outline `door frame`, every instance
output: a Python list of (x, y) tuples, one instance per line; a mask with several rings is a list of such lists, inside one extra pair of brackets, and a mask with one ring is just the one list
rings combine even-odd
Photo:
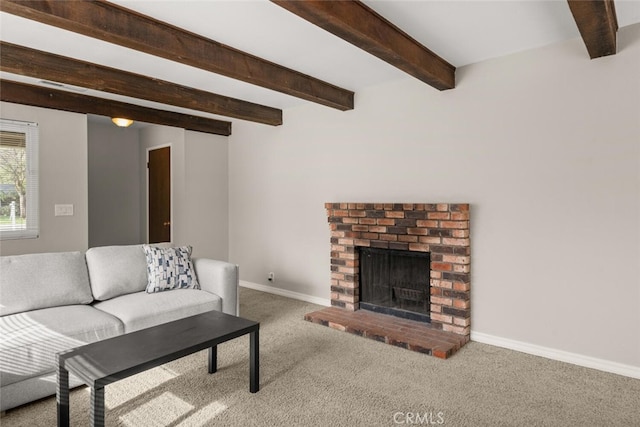
[(150, 151), (158, 149), (166, 148), (170, 149), (170, 213), (171, 216), (170, 221), (170, 230), (171, 240), (169, 243), (173, 244), (174, 236), (174, 173), (173, 144), (170, 143), (148, 147), (146, 149), (145, 176), (146, 185), (145, 188), (145, 201), (146, 223), (145, 232), (146, 238), (145, 240), (148, 245), (149, 241), (149, 166), (148, 168), (149, 160), (149, 155)]

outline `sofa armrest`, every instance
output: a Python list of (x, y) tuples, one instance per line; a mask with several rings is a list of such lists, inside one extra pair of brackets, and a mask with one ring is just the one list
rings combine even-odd
[(222, 298), (222, 312), (237, 316), (239, 313), (239, 300), (238, 296), (239, 276), (239, 269), (237, 265), (222, 261), (203, 258), (194, 258), (193, 261), (196, 274), (201, 289), (217, 295)]

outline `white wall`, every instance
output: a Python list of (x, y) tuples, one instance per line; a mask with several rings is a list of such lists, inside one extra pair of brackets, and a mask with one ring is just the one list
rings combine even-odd
[(228, 142), (226, 137), (188, 131), (172, 127), (151, 125), (140, 130), (140, 158), (143, 165), (140, 179), (142, 192), (141, 214), (141, 229), (144, 235), (143, 241), (147, 241), (147, 197), (146, 168), (147, 152), (149, 148), (167, 145), (171, 145), (172, 205), (172, 242), (177, 245), (192, 245), (194, 257), (207, 257), (222, 260), (228, 260)]
[(141, 187), (139, 178), (142, 165), (140, 158), (139, 137), (139, 130), (132, 128), (119, 128), (110, 123), (103, 123), (90, 121), (88, 127), (88, 190), (89, 212), (89, 247), (112, 245), (125, 245), (141, 243), (144, 239), (141, 229), (140, 210)]
[[(88, 217), (87, 138), (87, 119), (86, 115), (2, 102), (0, 102), (0, 114), (1, 118), (35, 122), (39, 124), (39, 195), (40, 217), (40, 235), (38, 239), (5, 240), (0, 243), (0, 254), (9, 255), (32, 253), (71, 251), (85, 251), (88, 246)], [(74, 204), (74, 216), (54, 216), (54, 204)]]
[(347, 113), (310, 105), (285, 111), (284, 125), (276, 128), (245, 123), (235, 124), (230, 141), (230, 261), (240, 264), (241, 280), (267, 285), (267, 272), (275, 271), (277, 287), (317, 297), (329, 298), (329, 232), (323, 202), (471, 202), (472, 288), (472, 331), (640, 368), (640, 24), (619, 31), (619, 54), (591, 61), (579, 39), (458, 69), (456, 89), (440, 93), (411, 77), (356, 93), (356, 109)]

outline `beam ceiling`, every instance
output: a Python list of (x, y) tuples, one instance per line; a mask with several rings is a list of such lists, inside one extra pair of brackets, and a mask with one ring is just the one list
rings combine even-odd
[(209, 39), (102, 0), (92, 1), (64, 1), (48, 0), (36, 1), (14, 0), (1, 0), (0, 11), (9, 13), (26, 18), (153, 55), (236, 79), (341, 110), (349, 110), (354, 108), (354, 93), (312, 77), (246, 53)]
[(604, 56), (612, 55), (616, 53), (616, 33), (618, 29), (617, 19), (613, 0), (568, 0), (569, 7), (578, 27), (579, 31), (588, 51), (590, 58), (593, 59)]
[(231, 122), (149, 108), (107, 99), (46, 88), (38, 86), (4, 80), (0, 80), (0, 100), (8, 102), (86, 114), (93, 114), (111, 117), (121, 117), (143, 122), (183, 128), (189, 130), (226, 136), (231, 134)]
[(272, 2), (381, 59), (402, 70), (437, 89), (442, 90), (450, 89), (455, 87), (455, 67), (419, 43), (390, 22), (359, 1), (303, 1), (271, 0)]
[(120, 70), (49, 53), (0, 41), (0, 70), (16, 74), (127, 96), (200, 111), (272, 125), (282, 125), (282, 111), (277, 109), (232, 98)]

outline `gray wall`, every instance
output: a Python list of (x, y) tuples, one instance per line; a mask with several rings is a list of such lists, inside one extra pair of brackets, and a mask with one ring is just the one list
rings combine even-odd
[[(140, 161), (146, 163), (147, 153), (150, 148), (168, 145), (171, 146), (172, 200), (172, 242), (177, 245), (192, 245), (194, 257), (207, 257), (222, 260), (228, 260), (228, 142), (226, 137), (187, 131), (181, 129), (163, 126), (148, 126), (140, 131)], [(146, 236), (147, 225), (146, 166), (140, 176), (142, 192), (141, 219), (141, 229)]]
[(89, 231), (89, 246), (124, 245), (142, 243), (145, 237), (141, 231), (140, 214), (140, 199), (142, 195), (139, 178), (141, 171), (139, 140), (139, 131), (135, 128), (119, 128), (110, 123), (92, 121), (88, 124), (88, 143)]
[(235, 122), (230, 144), (230, 261), (240, 264), (241, 280), (267, 285), (267, 272), (276, 272), (275, 287), (316, 297), (330, 298), (329, 231), (323, 203), (328, 202), (469, 202), (471, 206), (472, 284), (472, 333), (481, 334), (563, 352), (640, 367), (640, 83), (640, 24), (619, 31), (619, 54), (591, 61), (580, 39), (463, 67), (457, 71), (457, 89), (439, 92), (411, 77), (357, 92), (355, 110), (344, 113), (312, 104), (285, 111), (285, 125), (275, 128)]
[[(40, 217), (40, 235), (38, 239), (5, 240), (0, 243), (0, 254), (5, 255), (67, 251), (82, 251), (87, 249), (88, 243), (87, 122), (86, 115), (2, 102), (0, 102), (0, 114), (1, 118), (35, 122), (39, 124), (39, 195)], [(54, 204), (74, 204), (74, 216), (54, 216)]]

